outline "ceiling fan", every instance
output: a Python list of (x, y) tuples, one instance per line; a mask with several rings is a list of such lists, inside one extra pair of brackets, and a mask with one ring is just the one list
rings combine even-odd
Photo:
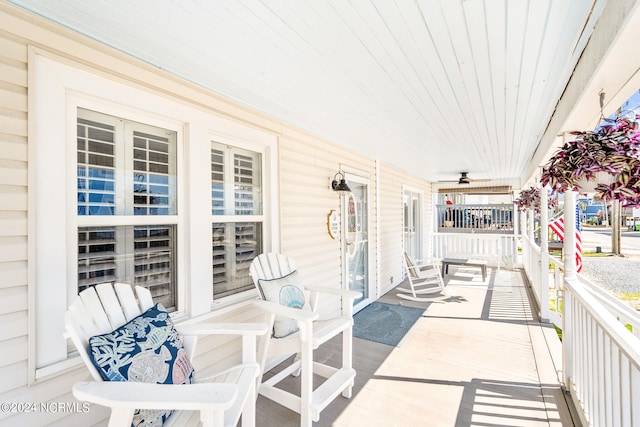
[(471, 182), (471, 181), (468, 177), (468, 172), (461, 172), (461, 176), (458, 181), (458, 184), (470, 184)]
[[(476, 182), (488, 182), (492, 180), (490, 179), (473, 179), (469, 178), (468, 173), (468, 172), (464, 171), (466, 172), (460, 172), (460, 178), (458, 179), (457, 184), (462, 185), (471, 184), (469, 183)], [(457, 181), (439, 181), (444, 183), (449, 182), (453, 183)]]

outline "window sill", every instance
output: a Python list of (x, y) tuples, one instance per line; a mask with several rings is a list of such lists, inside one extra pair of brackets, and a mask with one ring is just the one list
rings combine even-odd
[(251, 290), (247, 291), (212, 302), (210, 312), (190, 318), (184, 317), (175, 319), (178, 324), (192, 324), (214, 320), (227, 314), (250, 305), (252, 300), (254, 300), (258, 296), (256, 288)]
[(35, 377), (32, 385), (35, 384), (52, 379), (61, 375), (63, 375), (84, 366), (84, 364), (79, 356), (75, 355), (68, 358), (62, 361), (54, 363), (45, 367), (37, 368), (35, 372)]

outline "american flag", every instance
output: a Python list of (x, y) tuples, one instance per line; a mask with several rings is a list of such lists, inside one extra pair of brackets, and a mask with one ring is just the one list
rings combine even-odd
[[(576, 206), (576, 238), (575, 236), (576, 244), (576, 269), (578, 273), (581, 272), (582, 266), (583, 265), (582, 250), (581, 232), (580, 223), (580, 213), (579, 206)], [(564, 239), (564, 221), (563, 216), (561, 216), (549, 224), (549, 226), (552, 230), (559, 238), (562, 242)]]

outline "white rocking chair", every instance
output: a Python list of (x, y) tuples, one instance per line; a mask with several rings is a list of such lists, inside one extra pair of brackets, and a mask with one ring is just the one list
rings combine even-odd
[[(261, 343), (258, 352), (263, 374), (296, 354), (291, 364), (267, 380), (260, 377), (258, 393), (301, 415), (301, 427), (311, 427), (313, 421), (318, 421), (322, 410), (340, 394), (350, 399), (356, 373), (352, 366), (352, 349), (353, 301), (361, 296), (360, 292), (347, 291), (331, 288), (308, 286), (301, 286), (294, 277), (297, 273), (294, 260), (280, 254), (271, 253), (258, 256), (251, 264), (250, 273), (263, 299), (255, 300), (255, 305), (264, 311), (270, 328), (274, 328), (274, 335), (268, 334)], [(333, 337), (342, 333), (342, 367), (336, 368), (313, 361), (313, 351)], [(287, 293), (281, 289), (290, 290), (291, 284), (304, 291), (304, 309), (294, 308), (291, 304), (287, 304), (281, 299), (277, 302), (269, 301), (267, 286), (274, 286), (281, 296)], [(319, 298), (322, 293), (337, 295), (341, 302), (341, 313), (338, 317), (320, 320), (317, 311)], [(288, 376), (301, 374), (300, 397), (275, 386)], [(293, 327), (286, 331), (291, 333), (278, 339), (278, 319), (285, 319)], [(314, 390), (313, 379), (315, 373), (328, 379)]]
[(242, 414), (242, 426), (255, 426), (255, 387), (260, 368), (255, 360), (257, 336), (267, 334), (267, 325), (262, 323), (246, 324), (215, 324), (211, 323), (176, 326), (179, 334), (183, 336), (184, 349), (191, 362), (195, 351), (197, 337), (212, 334), (241, 335), (243, 344), (242, 363), (213, 377), (200, 379), (195, 376), (194, 383), (174, 385), (125, 381), (105, 381), (89, 356), (88, 344), (90, 337), (112, 332), (154, 306), (150, 292), (139, 286), (135, 288), (136, 296), (130, 285), (104, 283), (83, 291), (71, 305), (65, 316), (66, 334), (73, 342), (95, 381), (76, 383), (73, 387), (73, 394), (77, 399), (112, 408), (108, 427), (130, 427), (135, 409), (146, 410), (157, 410), (170, 409), (175, 410), (162, 426), (202, 425), (220, 427), (224, 426), (235, 427)]
[[(418, 262), (405, 252), (404, 254), (404, 264), (407, 274), (409, 284), (409, 288), (396, 288), (403, 293), (398, 293), (397, 296), (407, 300), (419, 302), (433, 302), (447, 297), (444, 283), (439, 264), (435, 259), (425, 263)], [(426, 298), (422, 295), (434, 295)]]

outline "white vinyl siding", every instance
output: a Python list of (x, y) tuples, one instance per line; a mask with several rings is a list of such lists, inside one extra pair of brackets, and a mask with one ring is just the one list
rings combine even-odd
[[(340, 288), (346, 288), (342, 272), (342, 251), (341, 246), (342, 232), (333, 240), (328, 233), (327, 217), (331, 210), (336, 210), (342, 223), (344, 219), (340, 217), (341, 207), (345, 199), (339, 197), (330, 187), (331, 180), (339, 170), (370, 179), (369, 233), (370, 269), (372, 284), (377, 282), (377, 217), (375, 197), (376, 191), (376, 163), (373, 159), (361, 156), (342, 147), (299, 133), (292, 132), (281, 138), (280, 155), (281, 172), (280, 177), (283, 190), (281, 196), (281, 213), (282, 253), (294, 257), (301, 277), (304, 283)], [(329, 297), (322, 301), (321, 309), (325, 315), (335, 308), (335, 301)]]
[(430, 184), (410, 176), (385, 164), (380, 164), (380, 191), (379, 195), (380, 203), (380, 284), (381, 292), (385, 293), (399, 284), (404, 278), (405, 273), (403, 269), (403, 193), (405, 188), (409, 187), (417, 191), (421, 191), (422, 204), (421, 209), (422, 219), (422, 253), (424, 258), (428, 258), (431, 254), (432, 218), (432, 192)]
[[(27, 94), (27, 48), (24, 41), (2, 34), (0, 38), (0, 325), (0, 355), (0, 401), (7, 401), (6, 396), (27, 385), (28, 359), (29, 344), (28, 339), (28, 228), (27, 199), (28, 195)], [(0, 423), (8, 415), (0, 412)]]

